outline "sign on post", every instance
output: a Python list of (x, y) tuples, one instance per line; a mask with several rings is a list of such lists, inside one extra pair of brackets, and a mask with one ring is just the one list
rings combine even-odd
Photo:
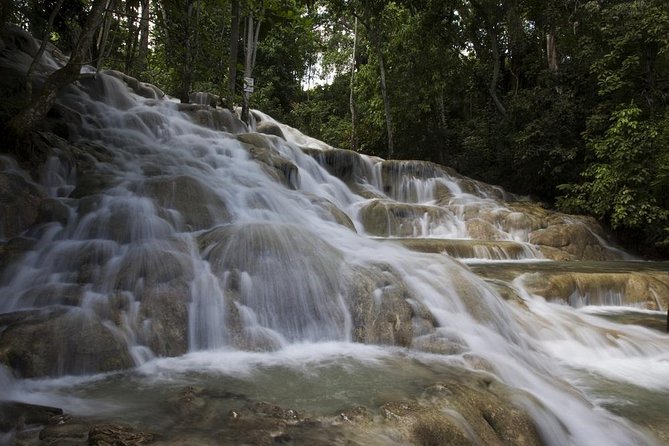
[(254, 78), (250, 77), (244, 77), (244, 92), (249, 93), (255, 92), (254, 91)]

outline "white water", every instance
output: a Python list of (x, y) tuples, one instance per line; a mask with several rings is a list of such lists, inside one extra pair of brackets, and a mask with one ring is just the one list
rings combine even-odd
[[(83, 176), (63, 160), (51, 158), (41, 186), (68, 208), (68, 221), (44, 226), (28, 234), (38, 239), (36, 247), (6, 271), (0, 283), (0, 309), (2, 313), (59, 305), (78, 308), (105, 321), (105, 326), (126, 342), (142, 379), (180, 379), (192, 372), (243, 378), (274, 366), (315, 374), (338, 360), (372, 368), (377, 375), (414, 360), (466, 367), (465, 354), (483, 358), (501, 381), (530, 395), (517, 401), (532, 415), (547, 445), (653, 445), (654, 439), (637, 427), (597, 406), (577, 372), (586, 371), (620, 382), (665, 392), (669, 381), (669, 338), (647, 330), (604, 322), (565, 306), (548, 304), (516, 287), (529, 307), (524, 311), (507, 303), (497, 292), (448, 256), (413, 253), (401, 247), (381, 243), (339, 224), (323, 203), (332, 204), (362, 229), (357, 213), (368, 201), (303, 153), (299, 146), (328, 148), (283, 125), (288, 142), (272, 136), (264, 137), (267, 148), (293, 163), (299, 171), (295, 190), (275, 180), (250, 154), (234, 134), (199, 126), (173, 102), (149, 100), (129, 92), (121, 81), (102, 73), (66, 90), (60, 103), (82, 115), (82, 121), (75, 130), (80, 141), (103, 146), (109, 151), (94, 161), (95, 175), (104, 181), (97, 194), (81, 198), (68, 197)], [(396, 347), (366, 346), (352, 343), (353, 310), (349, 277), (362, 268), (385, 265), (419, 303), (428, 308), (438, 323), (437, 333), (446, 339), (456, 339), (465, 353), (448, 356), (412, 352)], [(502, 205), (478, 184), (475, 192), (462, 192), (461, 179), (408, 177), (400, 173), (390, 193), (385, 193), (378, 159), (362, 158), (362, 166), (373, 166), (359, 179), (385, 201), (437, 205), (433, 187), (439, 182), (452, 193), (442, 220), (418, 223), (417, 237), (435, 236), (467, 238), (462, 217), (471, 210), (498, 209)], [(147, 296), (166, 287), (179, 287), (188, 297), (188, 354), (177, 358), (154, 358), (147, 341), (152, 322), (141, 310)], [(66, 396), (69, 389), (104, 381), (104, 377), (17, 380), (0, 368), (3, 397), (60, 406), (75, 413), (114, 412), (116, 404)], [(499, 226), (509, 240), (526, 241), (526, 231), (519, 226)], [(182, 203), (176, 184), (189, 185), (195, 192)], [(396, 282), (373, 289), (377, 304)], [(69, 299), (65, 287), (75, 288), (80, 297)], [(113, 307), (121, 299), (122, 311)]]

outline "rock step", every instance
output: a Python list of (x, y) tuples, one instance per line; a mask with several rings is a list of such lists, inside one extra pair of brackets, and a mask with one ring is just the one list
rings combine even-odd
[(520, 283), (523, 288), (530, 293), (544, 298), (549, 301), (563, 302), (576, 307), (587, 305), (601, 305), (628, 306), (653, 310), (666, 310), (669, 303), (669, 262), (630, 262), (626, 261), (606, 262), (543, 261), (539, 262), (506, 262), (468, 265), (472, 271), (487, 280)]
[(510, 260), (533, 259), (541, 258), (541, 254), (530, 244), (512, 241), (490, 240), (448, 239), (425, 238), (377, 238), (390, 243), (398, 243), (411, 250), (420, 252), (431, 253), (444, 253), (452, 257), (460, 259)]

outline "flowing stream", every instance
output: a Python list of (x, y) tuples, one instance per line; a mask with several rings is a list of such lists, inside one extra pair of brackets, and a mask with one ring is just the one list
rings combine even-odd
[[(621, 261), (565, 262), (549, 260), (530, 239), (539, 228), (521, 198), (428, 163), (386, 161), (331, 148), (257, 111), (249, 129), (227, 110), (171, 102), (151, 86), (132, 84), (119, 73), (90, 73), (60, 94), (58, 109), (79, 151), (53, 140), (53, 153), (38, 178), (31, 177), (8, 158), (0, 159), (3, 175), (18, 177), (40, 191), (60, 217), (43, 219), (20, 234), (30, 245), (3, 268), (0, 282), (0, 347), (23, 352), (32, 359), (0, 368), (1, 399), (57, 406), (72, 414), (135, 423), (170, 436), (215, 434), (226, 421), (213, 415), (196, 426), (174, 423), (175, 389), (189, 388), (208, 396), (208, 413), (230, 413), (253, 401), (266, 401), (317, 417), (333, 417), (347, 407), (365, 406), (373, 411), (392, 401), (415, 400), (432, 384), (462, 381), (470, 373), (502, 384), (508, 391), (508, 399), (528, 413), (545, 445), (609, 445), (669, 444), (669, 336), (662, 331), (669, 295), (666, 263), (635, 262), (578, 219), (562, 215), (554, 224), (581, 228), (599, 251)], [(406, 444), (408, 437), (371, 428), (348, 437), (359, 444)], [(464, 429), (470, 441), (485, 443), (476, 433)], [(8, 57), (1, 62), (6, 69), (20, 63)], [(17, 347), (20, 338), (34, 345)], [(4, 235), (6, 246), (17, 238)]]

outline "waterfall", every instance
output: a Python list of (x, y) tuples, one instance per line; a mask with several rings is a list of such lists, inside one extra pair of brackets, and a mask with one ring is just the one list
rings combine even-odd
[[(597, 260), (615, 259), (620, 253), (590, 228), (579, 234), (582, 246), (546, 242), (550, 230), (578, 227), (568, 217), (533, 206), (526, 200), (430, 163), (387, 161), (329, 147), (256, 111), (256, 128), (267, 133), (251, 132), (228, 111), (158, 98), (153, 87), (138, 92), (119, 72), (88, 73), (61, 93), (56, 109), (68, 125), (70, 142), (54, 137), (48, 143), (53, 153), (39, 178), (29, 176), (6, 157), (0, 162), (2, 177), (42, 192), (39, 218), (17, 235), (3, 229), (3, 249), (18, 249), (3, 268), (0, 285), (0, 360), (15, 370), (0, 368), (0, 385), (10, 389), (7, 398), (60, 405), (73, 413), (88, 414), (96, 407), (109, 417), (136, 416), (137, 410), (150, 411), (147, 401), (139, 404), (129, 387), (162, 389), (161, 380), (247, 393), (266, 392), (279, 402), (283, 397), (318, 413), (349, 403), (346, 391), (360, 404), (379, 405), (395, 397), (405, 398), (436, 382), (456, 382), (465, 375), (508, 389), (494, 394), (528, 413), (544, 445), (652, 444), (657, 440), (643, 427), (604, 407), (618, 394), (601, 392), (604, 381), (668, 393), (669, 347), (666, 335), (601, 319), (576, 309), (586, 302), (620, 306), (632, 291), (586, 295), (585, 286), (559, 300), (558, 291), (534, 284), (512, 268), (549, 263), (547, 257), (599, 256)], [(657, 267), (643, 283), (655, 293), (647, 305), (666, 306), (665, 279), (659, 278)], [(447, 410), (468, 436), (479, 435), (464, 411)], [(10, 215), (0, 222), (11, 230)], [(81, 398), (65, 397), (74, 388)]]

